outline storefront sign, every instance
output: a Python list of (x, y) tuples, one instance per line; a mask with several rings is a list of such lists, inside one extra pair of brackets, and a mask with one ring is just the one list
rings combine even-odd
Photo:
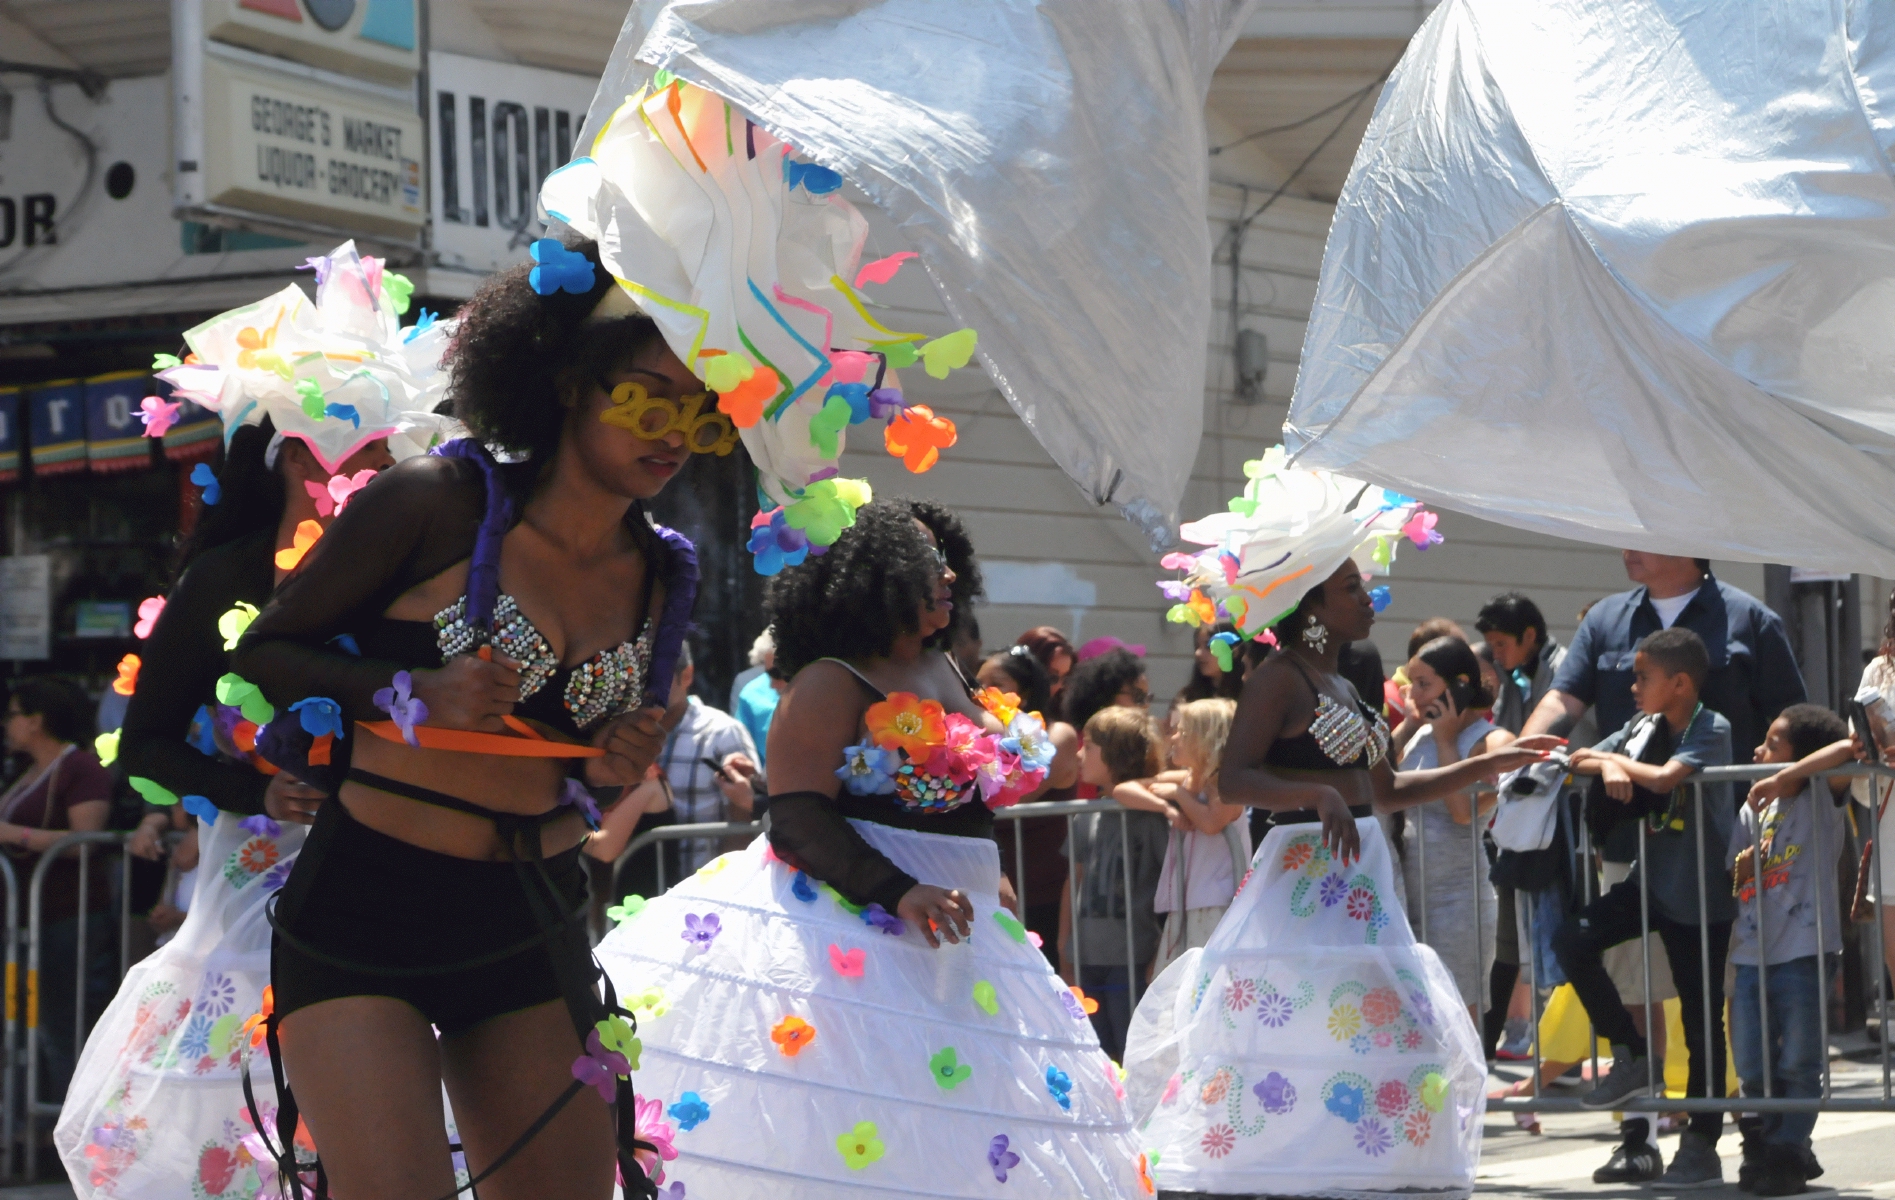
[(67, 380), (31, 389), (26, 392), (32, 465), (36, 474), (44, 475), (84, 469), (86, 461), (85, 384), (80, 380)]
[(0, 660), (43, 660), (50, 657), (51, 625), (51, 561), (48, 555), (18, 555), (0, 558)]
[(419, 60), (415, 0), (184, 0), (203, 4), (203, 27), (208, 37), (330, 70), (391, 83), (407, 83), (419, 69)]
[(5, 388), (0, 390), (0, 483), (10, 483), (20, 476), (20, 408), (22, 388)]
[(204, 129), (204, 199), (211, 204), (399, 238), (416, 237), (423, 221), (421, 166), (422, 124), (413, 109), (369, 93), (303, 79), (273, 75), (257, 67), (206, 54), (203, 65)]
[(434, 167), (432, 175), (433, 242), (442, 264), (484, 272), (525, 261), (527, 244), (545, 233), (535, 214), (538, 189), (545, 176), (575, 156), (574, 142), (598, 81), (592, 77), (433, 52), (429, 57), (432, 100)]
[(152, 378), (140, 372), (130, 371), (95, 377), (85, 382), (86, 461), (94, 471), (123, 470), (149, 466), (150, 448), (140, 416), (142, 398), (151, 393)]

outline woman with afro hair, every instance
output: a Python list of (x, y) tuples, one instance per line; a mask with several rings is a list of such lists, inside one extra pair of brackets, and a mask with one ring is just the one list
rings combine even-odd
[(955, 622), (981, 593), (972, 545), (954, 513), (928, 501), (883, 498), (866, 505), (827, 552), (781, 572), (767, 595), (779, 669), (793, 678), (770, 727), (771, 789), (764, 838), (701, 869), (605, 938), (597, 953), (622, 990), (663, 1003), (668, 1014), (643, 1026), (643, 1093), (685, 1098), (665, 1111), (681, 1121), (671, 1171), (697, 1195), (798, 1200), (849, 1196), (983, 1196), (1013, 1171), (1037, 1196), (1142, 1197), (1140, 1160), (1113, 1066), (1101, 1051), (1083, 1006), (1031, 944), (1000, 866), (992, 809), (1037, 790), (1054, 755), (1043, 721), (998, 687), (976, 692), (944, 652)]
[[(583, 921), (586, 889), (579, 854), (602, 799), (640, 781), (663, 745), (665, 700), (697, 580), (693, 548), (643, 512), (689, 457), (684, 434), (661, 422), (626, 420), (621, 407), (676, 413), (701, 408), (703, 388), (644, 316), (628, 311), (592, 245), (540, 242), (534, 256), (558, 261), (564, 290), (525, 265), (491, 276), (465, 306), (449, 356), (456, 414), (472, 434), (386, 472), (358, 493), (247, 632), (233, 667), (281, 713), (259, 740), (267, 754), (329, 759), (341, 778), (335, 801), (324, 805), (274, 910), (273, 1003), (263, 1027), (282, 1102), (262, 1131), (294, 1188), (299, 1177), (343, 1196), (449, 1197), (457, 1186), (439, 1099), (445, 1084), (468, 1167), (482, 1197), (611, 1197), (616, 1166), (629, 1196), (654, 1196), (652, 1144), (634, 1140), (630, 1024), (608, 988), (602, 1005)], [(320, 1174), (308, 1166), (309, 1140), (320, 1154)]]

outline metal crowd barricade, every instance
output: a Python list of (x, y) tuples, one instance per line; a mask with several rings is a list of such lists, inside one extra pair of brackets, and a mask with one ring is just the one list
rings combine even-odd
[[(1027, 909), (1024, 838), (1019, 822), (1028, 818), (1065, 817), (1067, 826), (1067, 846), (1072, 846), (1074, 818), (1095, 813), (1119, 813), (1125, 893), (1129, 899), (1132, 885), (1129, 846), (1129, 818), (1121, 805), (1109, 800), (1043, 802), (1015, 805), (995, 811), (996, 822), (1012, 822), (1017, 904), (1022, 914)], [(668, 826), (646, 831), (632, 839), (612, 864), (611, 889), (614, 899), (623, 894), (621, 881), (624, 868), (635, 853), (664, 842), (757, 835), (765, 830), (762, 822), (752, 823), (710, 823)], [(1132, 1004), (1136, 1004), (1140, 988), (1134, 929), (1128, 915), (1126, 920), (1126, 959)], [(656, 852), (656, 882), (659, 893), (667, 888), (663, 852)], [(1079, 937), (1074, 936), (1071, 943), (1073, 969), (1076, 980), (1083, 960)], [(1069, 850), (1068, 877), (1073, 912), (1077, 913), (1079, 898)], [(595, 927), (593, 933), (596, 939), (604, 931)], [(1001, 836), (1002, 854), (1007, 845)]]
[[(1814, 1097), (1777, 1097), (1772, 1064), (1768, 965), (1760, 962), (1756, 971), (1765, 1097), (1665, 1097), (1658, 1058), (1648, 1054), (1650, 1096), (1621, 1101), (1613, 1107), (1626, 1112), (1706, 1112), (1745, 1113), (1895, 1111), (1895, 1073), (1891, 1073), (1890, 1018), (1885, 922), (1889, 900), (1882, 885), (1884, 852), (1877, 821), (1878, 801), (1884, 790), (1895, 790), (1895, 767), (1852, 765), (1811, 776), (1812, 783), (1839, 777), (1868, 777), (1872, 782), (1872, 803), (1865, 808), (1846, 795), (1842, 805), (1858, 814), (1858, 824), (1871, 847), (1867, 865), (1875, 901), (1872, 921), (1876, 1006), (1880, 1024), (1880, 1097), (1836, 1097), (1829, 1052), (1829, 1008), (1837, 990), (1831, 955), (1823, 950), (1830, 922), (1842, 922), (1848, 876), (1838, 873), (1834, 890), (1818, 882), (1814, 917), (1820, 998), (1816, 1016), (1822, 1054), (1821, 1091)], [(1711, 929), (1703, 919), (1711, 873), (1724, 871), (1729, 845), (1711, 845), (1704, 822), (1706, 785), (1728, 786), (1734, 815), (1751, 782), (1777, 773), (1782, 763), (1707, 768), (1690, 778), (1699, 920), (1698, 950), (1703, 1029), (1708, 1033), (1716, 1023), (1711, 1000)], [(1489, 1100), (1490, 1110), (1516, 1112), (1587, 1112), (1577, 1097), (1550, 1097), (1540, 1089), (1544, 1064), (1540, 1037), (1542, 973), (1531, 892), (1521, 892), (1525, 908), (1522, 966), (1531, 982), (1533, 1039), (1532, 1094)], [(1653, 1000), (1650, 880), (1642, 866), (1632, 874), (1640, 889), (1642, 964), (1646, 1038), (1650, 1039), (1662, 1014), (1662, 1002)], [(1756, 906), (1758, 957), (1763, 960), (1770, 925), (1763, 906), (1768, 868), (1760, 823), (1752, 826), (1753, 888), (1749, 904)], [(1824, 821), (1811, 821), (1813, 845), (1807, 849), (1820, 871), (1836, 872), (1845, 846), (1826, 844)], [(1578, 824), (1582, 904), (1592, 900), (1594, 877), (1591, 842), (1582, 819)], [(1477, 898), (1485, 863), (1481, 840), (1485, 822), (1476, 819), (1469, 824)], [(1588, 1028), (1587, 1044), (1595, 1081), (1599, 1078), (1596, 1029)], [(1647, 862), (1646, 821), (1638, 820), (1639, 863)], [(1476, 962), (1482, 962), (1478, 898), (1473, 936)], [(1722, 1090), (1723, 1077), (1711, 1079), (1709, 1054), (1703, 1072), (1712, 1092)], [(1417, 936), (1429, 941), (1424, 902)], [(1425, 898), (1425, 852), (1417, 859)], [(1686, 1045), (1686, 1053), (1703, 1053), (1705, 1047)], [(1477, 999), (1477, 1010), (1485, 1007), (1484, 993)]]
[[(43, 888), (53, 863), (76, 848), (78, 860), (77, 904), (74, 964), (74, 1044), (71, 1049), (75, 1065), (87, 1035), (87, 933), (95, 914), (88, 913), (94, 846), (122, 847), (131, 835), (120, 831), (69, 833), (40, 855), (28, 883), (26, 942), (27, 950), (24, 986), (25, 1028), (24, 1054), (14, 1071), (17, 1022), (17, 886), (12, 866), (3, 858), (8, 914), (6, 1039), (8, 1063), (5, 1124), (5, 1177), (13, 1177), (16, 1133), (23, 1135), (25, 1176), (29, 1181), (38, 1177), (40, 1118), (57, 1119), (62, 1104), (40, 1099), (39, 1061), (42, 1050), (40, 1024), (40, 973), (44, 935)], [(131, 967), (131, 855), (119, 853), (119, 980), (123, 979)], [(15, 1104), (21, 1088), (18, 1076), (24, 1074), (24, 1104)]]

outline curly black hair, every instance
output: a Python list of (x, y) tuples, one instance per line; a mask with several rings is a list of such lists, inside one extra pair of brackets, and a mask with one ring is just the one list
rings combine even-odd
[(1081, 663), (1071, 672), (1062, 695), (1063, 720), (1080, 730), (1099, 711), (1113, 705), (1119, 692), (1136, 685), (1140, 678), (1148, 675), (1148, 668), (1144, 659), (1123, 648), (1114, 648)]
[(594, 285), (589, 293), (536, 294), (529, 281), (532, 264), (521, 264), (489, 277), (459, 312), (460, 324), (447, 354), (455, 414), (480, 440), (543, 466), (550, 462), (559, 442), (567, 410), (561, 398), (569, 390), (594, 384), (619, 368), (659, 336), (658, 328), (648, 317), (633, 315), (584, 324), (598, 302), (615, 283), (599, 263), (596, 243), (584, 240), (568, 247), (594, 261)]
[[(918, 610), (933, 597), (941, 571), (933, 549), (914, 523), (918, 520), (930, 530), (956, 576), (951, 592), (956, 613), (970, 613), (983, 587), (971, 540), (955, 512), (931, 501), (899, 497), (876, 500), (858, 510), (854, 522), (823, 555), (811, 555), (800, 565), (786, 568), (772, 580), (766, 594), (766, 608), (776, 646), (776, 667), (788, 677), (823, 656), (858, 660), (888, 654), (897, 635), (916, 631)], [(952, 624), (927, 641), (930, 648), (946, 646), (955, 628)]]

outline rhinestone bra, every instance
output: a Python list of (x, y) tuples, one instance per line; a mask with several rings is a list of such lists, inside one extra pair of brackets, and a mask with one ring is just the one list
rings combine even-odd
[[(655, 624), (648, 619), (639, 638), (602, 651), (572, 668), (563, 690), (563, 705), (581, 730), (629, 710), (643, 694), (653, 652)], [(520, 609), (514, 598), (502, 592), (494, 602), (492, 647), (520, 664), (520, 701), (525, 702), (559, 673), (559, 665), (550, 645)], [(466, 621), (466, 599), (464, 595), (432, 618), (443, 662), (457, 655), (475, 652), (482, 643), (481, 634)]]
[(1389, 736), (1386, 724), (1378, 714), (1372, 723), (1359, 712), (1337, 702), (1327, 695), (1319, 693), (1315, 712), (1308, 731), (1326, 756), (1336, 764), (1352, 764), (1367, 750), (1367, 767), (1373, 769), (1380, 762), (1386, 751)]

